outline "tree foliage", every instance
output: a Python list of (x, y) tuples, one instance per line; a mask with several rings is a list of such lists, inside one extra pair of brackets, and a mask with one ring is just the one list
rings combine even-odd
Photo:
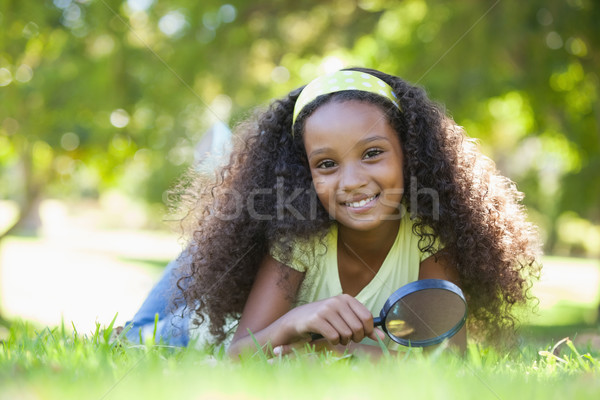
[(233, 125), (251, 110), (329, 70), (351, 65), (378, 68), (424, 86), (432, 97), (444, 103), (457, 122), (465, 127), (470, 135), (481, 139), (482, 147), (526, 194), (526, 204), (548, 233), (549, 247), (555, 243), (558, 217), (567, 211), (599, 223), (600, 173), (599, 122), (600, 12), (597, 3), (590, 0), (508, 2), (492, 1), (391, 0), (282, 1), (148, 0), (48, 0), (35, 2), (0, 0), (0, 198), (17, 200), (24, 213), (38, 198), (46, 196), (96, 196), (113, 186), (149, 202), (162, 202), (163, 194), (193, 158), (194, 146), (211, 124), (219, 119)]

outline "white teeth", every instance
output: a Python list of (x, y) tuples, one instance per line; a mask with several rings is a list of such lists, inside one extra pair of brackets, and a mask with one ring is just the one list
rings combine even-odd
[(372, 196), (372, 197), (356, 202), (349, 202), (345, 203), (347, 207), (356, 208), (362, 207), (376, 198), (376, 196)]

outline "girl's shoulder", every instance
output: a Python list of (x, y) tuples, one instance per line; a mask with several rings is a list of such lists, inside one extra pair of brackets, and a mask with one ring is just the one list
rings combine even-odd
[(305, 272), (312, 266), (320, 264), (319, 260), (326, 256), (328, 252), (337, 242), (337, 224), (333, 223), (325, 233), (316, 233), (307, 238), (296, 238), (288, 242), (280, 243), (276, 243), (271, 246), (269, 253), (274, 259), (301, 272)]

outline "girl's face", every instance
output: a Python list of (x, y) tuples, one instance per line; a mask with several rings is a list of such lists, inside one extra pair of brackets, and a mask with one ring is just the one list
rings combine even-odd
[(370, 231), (383, 225), (400, 219), (399, 208), (404, 186), (403, 173), (403, 154), (399, 138), (383, 113), (378, 107), (369, 103), (357, 101), (329, 102), (316, 110), (305, 122), (304, 143), (313, 180), (320, 201), (331, 216), (344, 227), (355, 230)]

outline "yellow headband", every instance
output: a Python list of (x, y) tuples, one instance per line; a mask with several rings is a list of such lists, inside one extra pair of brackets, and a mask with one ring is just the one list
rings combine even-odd
[(359, 71), (337, 71), (337, 72), (317, 78), (304, 87), (296, 101), (294, 109), (292, 127), (295, 122), (298, 115), (305, 106), (321, 95), (348, 90), (356, 90), (370, 92), (387, 98), (399, 109), (401, 109), (396, 96), (391, 86), (375, 76)]

